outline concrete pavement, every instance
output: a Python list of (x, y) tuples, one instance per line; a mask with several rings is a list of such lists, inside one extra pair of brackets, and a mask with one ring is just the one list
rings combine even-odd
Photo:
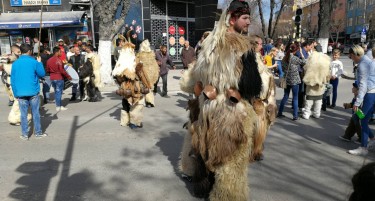
[[(170, 98), (163, 98), (157, 95), (155, 108), (145, 108), (144, 128), (135, 130), (119, 126), (121, 103), (119, 96), (112, 93), (117, 87), (107, 87), (102, 90), (104, 98), (101, 102), (91, 103), (85, 102), (69, 103), (70, 89), (66, 90), (63, 99), (69, 110), (57, 113), (53, 104), (46, 104), (42, 110), (42, 127), (50, 135), (42, 139), (36, 139), (32, 136), (29, 141), (19, 140), (20, 127), (9, 126), (7, 116), (10, 109), (7, 105), (7, 98), (1, 85), (0, 94), (0, 122), (2, 138), (0, 142), (0, 200), (106, 200), (110, 201), (130, 200), (145, 201), (158, 200), (183, 201), (198, 200), (190, 194), (191, 185), (180, 178), (178, 171), (178, 159), (185, 131), (182, 126), (187, 120), (186, 104), (188, 95), (180, 92), (178, 82), (181, 70), (170, 70), (168, 87)], [(249, 178), (252, 201), (347, 200), (351, 190), (351, 176), (364, 164), (375, 160), (375, 155), (372, 151), (366, 158), (346, 154), (347, 149), (357, 148), (357, 144), (340, 141), (337, 136), (342, 135), (350, 116), (350, 111), (340, 107), (342, 103), (351, 101), (351, 80), (340, 79), (339, 89), (338, 108), (324, 112), (321, 119), (292, 121), (290, 104), (286, 106), (284, 119), (278, 119), (270, 131), (265, 144), (265, 161), (249, 164)], [(351, 75), (351, 62), (343, 56), (345, 70)], [(282, 91), (277, 89), (277, 100), (282, 99)]]

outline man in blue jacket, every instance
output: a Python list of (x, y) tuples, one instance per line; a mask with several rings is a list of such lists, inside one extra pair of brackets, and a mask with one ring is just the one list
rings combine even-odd
[(40, 57), (37, 57), (36, 61), (32, 56), (32, 47), (27, 44), (22, 44), (20, 47), (21, 53), (22, 55), (13, 63), (11, 73), (11, 84), (14, 95), (18, 100), (20, 109), (21, 117), (21, 125), (22, 135), (19, 137), (23, 140), (28, 140), (29, 136), (29, 132), (27, 116), (29, 105), (31, 108), (33, 119), (34, 127), (34, 131), (36, 138), (42, 138), (48, 135), (42, 132), (40, 120), (40, 115), (39, 111), (40, 103), (39, 97), (40, 87), (39, 79), (45, 77), (45, 71)]

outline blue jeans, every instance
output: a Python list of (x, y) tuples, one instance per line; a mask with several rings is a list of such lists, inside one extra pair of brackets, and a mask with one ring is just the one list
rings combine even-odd
[(52, 80), (52, 85), (54, 89), (55, 93), (55, 97), (56, 107), (61, 107), (61, 102), (62, 94), (64, 86), (64, 80)]
[(287, 85), (287, 87), (288, 88), (284, 89), (284, 95), (282, 101), (281, 101), (278, 113), (280, 116), (283, 112), (284, 107), (289, 97), (290, 91), (291, 89), (292, 91), (293, 115), (294, 118), (297, 118), (298, 116), (298, 99), (299, 85)]
[(336, 80), (330, 80), (330, 84), (332, 84), (332, 105), (330, 101), (330, 96), (327, 97), (327, 105), (331, 105), (335, 107), (336, 105), (337, 95), (337, 91), (339, 82), (339, 78), (334, 79)]
[(72, 94), (76, 94), (77, 96), (77, 92), (78, 90), (79, 84), (77, 83), (78, 84), (73, 84), (72, 87)]
[(375, 102), (375, 93), (367, 93), (364, 97), (362, 108), (362, 112), (366, 115), (365, 116), (362, 120), (360, 120), (362, 128), (361, 139), (361, 147), (367, 147), (368, 141), (368, 137), (373, 138), (374, 136), (371, 131), (368, 124), (373, 114)]
[(50, 96), (50, 92), (51, 84), (50, 76), (45, 76), (44, 79), (42, 86), (42, 88), (44, 100), (49, 100)]
[(40, 120), (40, 112), (39, 114), (40, 102), (39, 95), (37, 94), (38, 95), (27, 97), (22, 97), (18, 98), (20, 111), (21, 115), (21, 125), (22, 135), (26, 137), (28, 137), (28, 132), (29, 132), (27, 116), (28, 114), (28, 109), (30, 105), (31, 107), (32, 115), (33, 119), (35, 135), (43, 134), (42, 133), (42, 132)]
[(282, 69), (282, 62), (278, 60), (277, 62), (276, 60), (277, 64), (277, 65), (279, 76), (281, 79), (284, 75), (284, 73)]

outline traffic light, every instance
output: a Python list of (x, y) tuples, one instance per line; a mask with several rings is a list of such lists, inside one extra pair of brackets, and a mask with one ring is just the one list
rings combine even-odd
[(303, 9), (299, 8), (296, 10), (296, 14), (294, 19), (296, 27), (296, 38), (299, 38), (300, 36), (300, 28), (301, 20), (302, 10)]
[(300, 8), (299, 7), (296, 11), (295, 20), (294, 20), (296, 25), (300, 24), (301, 22), (302, 9)]

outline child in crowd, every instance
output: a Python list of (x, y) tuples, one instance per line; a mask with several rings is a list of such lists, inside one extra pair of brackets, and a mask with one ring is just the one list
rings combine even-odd
[(331, 75), (330, 84), (332, 84), (332, 104), (330, 101), (330, 96), (327, 97), (326, 102), (327, 100), (327, 105), (328, 107), (333, 109), (336, 105), (337, 95), (337, 91), (339, 82), (339, 78), (343, 73), (343, 63), (339, 60), (340, 56), (340, 50), (338, 49), (334, 49), (333, 52), (332, 57), (333, 59), (330, 66), (331, 70)]
[(264, 58), (264, 62), (268, 69), (272, 72), (276, 69), (277, 65), (277, 64), (274, 60), (275, 55), (276, 57), (277, 52), (277, 48), (273, 47), (270, 51), (269, 54), (267, 54)]
[[(361, 129), (360, 122), (358, 117), (354, 112), (352, 109), (352, 116), (346, 129), (344, 135), (339, 137), (341, 139), (348, 142), (352, 140), (351, 139), (354, 135), (357, 132), (358, 140), (354, 141), (358, 144), (360, 144), (361, 140)], [(353, 108), (354, 103), (358, 94), (358, 84), (356, 80), (353, 84), (352, 91), (352, 93), (355, 95), (350, 103), (344, 103), (343, 105), (345, 109)]]

